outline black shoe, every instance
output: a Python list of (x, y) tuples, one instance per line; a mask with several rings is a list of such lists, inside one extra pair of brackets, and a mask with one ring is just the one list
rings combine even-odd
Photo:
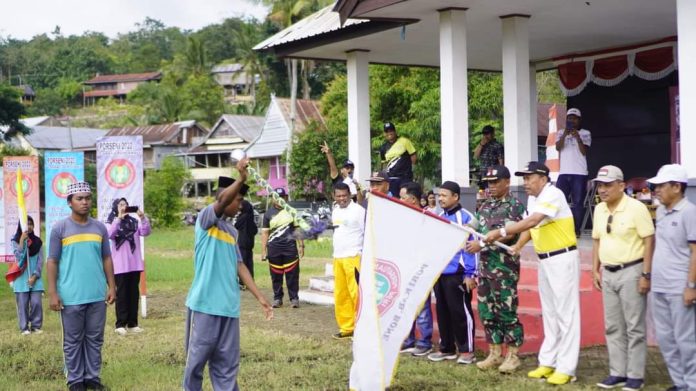
[(84, 383), (86, 390), (95, 390), (102, 391), (106, 390), (106, 387), (98, 380), (86, 380)]
[(339, 332), (331, 336), (335, 339), (343, 339), (352, 338), (353, 336), (353, 332), (343, 333), (344, 332)]
[(84, 391), (86, 390), (85, 386), (83, 382), (78, 382), (68, 385), (68, 387), (69, 391)]

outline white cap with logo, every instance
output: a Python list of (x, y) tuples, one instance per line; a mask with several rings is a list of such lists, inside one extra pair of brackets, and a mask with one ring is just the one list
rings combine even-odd
[(682, 166), (678, 164), (669, 164), (661, 167), (655, 177), (648, 179), (648, 182), (652, 184), (661, 184), (671, 182), (688, 183), (688, 174), (686, 169)]
[(575, 108), (569, 108), (571, 109), (567, 110), (567, 116), (572, 115), (574, 115), (578, 117), (581, 117), (581, 112), (579, 109)]
[(607, 165), (600, 168), (598, 172), (597, 177), (591, 181), (598, 182), (608, 183), (616, 181), (623, 181), (624, 177), (623, 173), (621, 169), (615, 166), (611, 165)]

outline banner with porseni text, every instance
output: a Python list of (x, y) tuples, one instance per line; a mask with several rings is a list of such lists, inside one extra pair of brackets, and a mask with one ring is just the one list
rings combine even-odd
[[(28, 216), (31, 216), (34, 222), (34, 227), (35, 234), (40, 233), (41, 222), (40, 217), (40, 189), (38, 156), (23, 156), (19, 157), (3, 157), (3, 188), (4, 220), (5, 230), (4, 235), (5, 245), (4, 254), (2, 254), (2, 262), (15, 262), (11, 248), (10, 241), (16, 233), (20, 218), (20, 209), (22, 205)], [(23, 195), (23, 204), (17, 197)]]
[(97, 160), (97, 177), (98, 199), (97, 204), (99, 221), (105, 222), (112, 208), (113, 201), (125, 197), (130, 206), (139, 206), (142, 210), (143, 202), (143, 149), (142, 136), (112, 136), (99, 139), (96, 144)]
[[(71, 211), (67, 203), (67, 190), (69, 185), (77, 182), (84, 181), (84, 152), (46, 152), (44, 158), (45, 211), (46, 227), (46, 234), (45, 243), (50, 243), (50, 235), (54, 224), (58, 221), (70, 216)], [(45, 245), (46, 256), (48, 253), (48, 245)]]
[(465, 243), (468, 233), (446, 220), (374, 192), (369, 198), (359, 283), (359, 298), (353, 342), (353, 361), (350, 371), (349, 385), (351, 390), (368, 391), (380, 391), (390, 386), (398, 360), (401, 344), (410, 332), (413, 322), (441, 272)]

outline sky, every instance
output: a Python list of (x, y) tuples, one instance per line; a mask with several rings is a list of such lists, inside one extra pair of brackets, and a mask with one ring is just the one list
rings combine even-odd
[(86, 31), (101, 32), (114, 39), (117, 34), (135, 30), (135, 24), (143, 21), (148, 17), (159, 20), (168, 27), (175, 26), (182, 29), (195, 30), (210, 24), (218, 23), (229, 17), (254, 17), (262, 20), (267, 12), (263, 6), (257, 5), (251, 0), (0, 0), (0, 37), (4, 38), (29, 39), (34, 36), (44, 33), (50, 34), (59, 25), (64, 36), (81, 34)]

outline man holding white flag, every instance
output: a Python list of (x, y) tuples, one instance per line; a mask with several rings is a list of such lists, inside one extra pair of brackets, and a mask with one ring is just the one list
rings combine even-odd
[[(446, 221), (378, 193), (372, 193), (368, 206), (359, 287), (360, 292), (353, 345), (354, 360), (350, 371), (350, 389), (355, 390), (383, 390), (391, 384), (401, 344), (408, 334), (415, 317), (440, 273), (463, 245), (468, 235), (460, 228)], [(421, 245), (435, 241), (440, 245), (433, 248)]]

